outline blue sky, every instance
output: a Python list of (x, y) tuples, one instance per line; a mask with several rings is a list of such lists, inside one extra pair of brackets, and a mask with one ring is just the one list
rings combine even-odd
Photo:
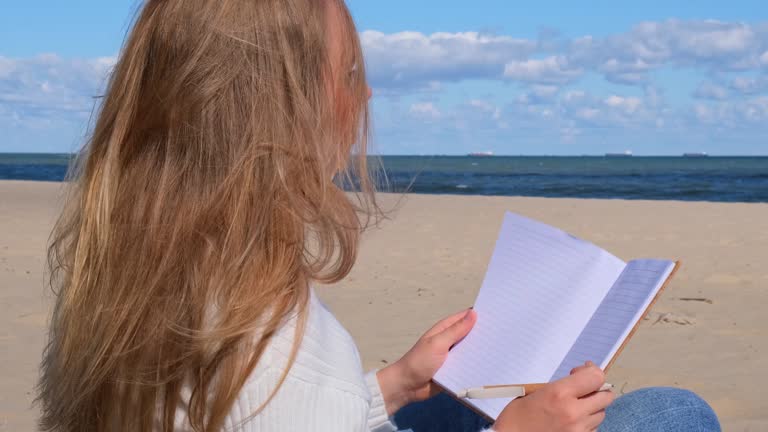
[[(541, 0), (523, 5), (501, 0), (387, 0), (349, 0), (366, 52), (369, 76), (374, 91), (374, 147), (384, 154), (454, 154), (490, 150), (500, 154), (596, 154), (631, 149), (637, 154), (675, 154), (701, 150), (714, 154), (768, 154), (768, 9), (759, 1), (648, 1), (641, 2)], [(0, 151), (72, 151), (81, 146), (95, 94), (99, 92), (115, 58), (137, 2), (122, 0), (72, 0), (67, 2), (34, 0), (5, 4), (0, 19)]]

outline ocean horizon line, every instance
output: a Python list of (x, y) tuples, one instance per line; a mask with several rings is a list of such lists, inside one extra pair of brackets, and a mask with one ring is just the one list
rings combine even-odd
[[(457, 155), (384, 155), (370, 156), (379, 160), (391, 191), (438, 194), (562, 197), (581, 198), (658, 199), (699, 201), (754, 202), (768, 202), (768, 156), (720, 156), (696, 157), (653, 155), (646, 156), (610, 155), (515, 155), (481, 156)], [(76, 155), (72, 153), (47, 154), (43, 153), (18, 153), (14, 154), (0, 154), (0, 179), (13, 180), (43, 180), (64, 181)]]
[[(622, 152), (605, 152), (607, 153), (561, 154), (505, 154), (479, 155), (470, 153), (452, 154), (369, 154), (368, 157), (471, 157), (479, 159), (492, 158), (510, 158), (514, 157), (521, 158), (573, 158), (596, 157), (607, 157), (619, 155), (623, 156)], [(688, 152), (686, 153), (664, 154), (631, 154), (625, 156), (635, 158), (654, 158), (695, 157), (698, 155), (710, 158), (768, 158), (768, 154), (719, 154), (695, 152)], [(68, 157), (74, 156), (78, 152), (0, 152), (0, 156), (45, 156)]]

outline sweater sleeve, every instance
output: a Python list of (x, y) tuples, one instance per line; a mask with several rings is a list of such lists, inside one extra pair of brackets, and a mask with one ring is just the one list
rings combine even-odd
[(377, 371), (372, 371), (365, 375), (365, 380), (371, 395), (371, 402), (368, 420), (368, 427), (373, 432), (395, 432), (397, 429), (392, 420), (388, 417), (384, 400), (377, 376)]

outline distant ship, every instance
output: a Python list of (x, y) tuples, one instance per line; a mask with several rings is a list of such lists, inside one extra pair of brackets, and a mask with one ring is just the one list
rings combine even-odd
[(691, 153), (685, 153), (684, 152), (683, 157), (695, 158), (700, 157), (708, 157), (708, 154), (705, 152), (693, 152)]
[(621, 153), (606, 153), (605, 156), (608, 157), (632, 157), (633, 155), (632, 151), (628, 150), (625, 151)]
[(489, 157), (494, 156), (494, 153), (490, 151), (485, 151), (487, 152), (477, 152), (469, 153), (468, 156), (471, 157)]

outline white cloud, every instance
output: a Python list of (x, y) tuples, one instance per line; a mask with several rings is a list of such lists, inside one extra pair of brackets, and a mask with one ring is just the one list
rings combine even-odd
[(714, 114), (712, 109), (708, 106), (704, 104), (695, 104), (693, 107), (694, 114), (699, 121), (703, 123), (711, 123), (714, 118)]
[(611, 95), (603, 101), (607, 106), (618, 109), (628, 114), (634, 114), (642, 104), (642, 102), (639, 98), (635, 97), (623, 97), (615, 95)]
[(646, 86), (652, 82), (652, 71), (664, 67), (686, 67), (708, 72), (728, 73), (737, 70), (750, 70), (768, 64), (768, 25), (708, 20), (672, 20), (643, 22), (624, 32), (603, 37), (585, 36), (555, 41), (524, 39), (501, 35), (491, 35), (474, 32), (425, 34), (417, 32), (384, 33), (376, 31), (362, 31), (361, 37), (368, 61), (371, 80), (374, 87), (393, 89), (425, 89), (427, 83), (479, 79), (517, 81), (527, 83), (564, 85), (577, 80), (590, 71), (601, 74), (610, 82), (636, 86)]
[(475, 32), (447, 33), (435, 33), (428, 35), (417, 32), (403, 32), (388, 34), (376, 31), (363, 31), (361, 35), (361, 41), (365, 51), (370, 78), (374, 86), (401, 88), (419, 88), (429, 81), (453, 81), (475, 78), (495, 79), (500, 77), (505, 63), (512, 59), (523, 59), (535, 51), (537, 45), (534, 41), (503, 36), (488, 35)]
[[(732, 97), (726, 100), (694, 101), (687, 105), (666, 102), (662, 92), (649, 86), (641, 97), (633, 91), (603, 95), (582, 90), (559, 90), (551, 102), (546, 104), (526, 105), (514, 99), (502, 108), (503, 114), (499, 120), (492, 117), (499, 105), (488, 99), (470, 98), (463, 103), (449, 106), (423, 102), (412, 109), (434, 127), (413, 132), (415, 139), (428, 141), (431, 133), (436, 150), (459, 152), (467, 142), (484, 142), (489, 148), (499, 151), (537, 153), (537, 145), (548, 146), (554, 142), (577, 143), (594, 149), (618, 140), (639, 152), (678, 152), (677, 147), (664, 148), (658, 141), (674, 142), (676, 147), (691, 144), (709, 146), (721, 137), (735, 137), (727, 142), (730, 150), (748, 141), (754, 152), (760, 152), (763, 144), (760, 139), (768, 130), (768, 98), (763, 96), (742, 100)], [(403, 112), (404, 119), (395, 125), (400, 131), (407, 118), (411, 118), (416, 114)], [(583, 151), (575, 148), (564, 152), (576, 153)], [(454, 142), (451, 146), (443, 147), (443, 143)], [(488, 143), (497, 142), (495, 147)]]
[(8, 77), (12, 73), (15, 68), (15, 61), (11, 59), (0, 56), (0, 79), (4, 79)]
[[(694, 104), (692, 111), (693, 116), (701, 125), (710, 126), (725, 127), (731, 129), (748, 129), (753, 131), (760, 130), (768, 120), (768, 97), (760, 96), (744, 100), (731, 100), (723, 102), (705, 104), (701, 103)], [(756, 136), (763, 136), (757, 132)]]
[(714, 83), (707, 81), (703, 81), (705, 82), (700, 83), (694, 92), (693, 97), (701, 99), (724, 100), (728, 98), (729, 94), (728, 90), (724, 87)]
[(554, 85), (532, 85), (527, 92), (520, 95), (517, 99), (518, 103), (531, 105), (540, 104), (546, 104), (551, 103), (555, 100), (560, 88)]
[(650, 69), (652, 67), (642, 59), (638, 58), (633, 61), (626, 62), (612, 58), (602, 64), (599, 69), (603, 72), (610, 73), (640, 72), (644, 72)]
[(21, 120), (31, 117), (50, 118), (61, 120), (81, 121), (88, 116), (94, 105), (94, 97), (99, 94), (116, 59), (109, 57), (90, 59), (65, 59), (53, 54), (42, 54), (31, 58), (0, 58), (0, 105), (4, 105), (15, 111)]
[(687, 52), (694, 56), (701, 58), (716, 58), (722, 56), (736, 56), (744, 53), (750, 49), (756, 42), (755, 34), (748, 25), (739, 23), (726, 23), (713, 20), (709, 20), (686, 25), (678, 21), (670, 21), (667, 26), (677, 31), (676, 38), (671, 39), (678, 44), (680, 51)]
[(577, 137), (583, 133), (583, 131), (571, 125), (568, 125), (560, 128), (560, 138), (562, 142), (566, 143), (570, 143), (574, 141), (576, 137)]
[(653, 67), (640, 57), (633, 60), (619, 60), (615, 58), (610, 58), (597, 68), (603, 73), (608, 80), (615, 83), (633, 85), (647, 82), (649, 79), (647, 72)]
[(645, 85), (650, 79), (648, 72), (661, 67), (691, 67), (706, 71), (719, 71), (723, 72), (756, 68), (760, 55), (768, 46), (768, 30), (766, 26), (708, 20), (681, 21), (673, 20), (640, 23), (627, 32), (600, 38), (589, 37), (574, 39), (564, 53), (574, 65), (603, 73), (610, 82), (634, 85)]
[(575, 128), (593, 130), (597, 127), (603, 129), (649, 128), (658, 129), (658, 120), (670, 115), (662, 94), (653, 87), (648, 87), (643, 97), (615, 94), (604, 96), (589, 93), (583, 90), (571, 90), (560, 93), (557, 99), (552, 103), (557, 119), (561, 122), (570, 122)]
[(487, 114), (490, 114), (492, 119), (497, 120), (501, 119), (501, 109), (495, 105), (489, 102), (483, 100), (475, 99), (471, 99), (468, 104), (472, 107), (477, 109)]
[(483, 111), (492, 111), (495, 109), (494, 105), (488, 102), (482, 100), (476, 99), (472, 99), (467, 103), (471, 106), (479, 109)]
[(422, 103), (415, 103), (410, 106), (409, 112), (416, 117), (422, 119), (430, 119), (432, 120), (439, 119), (442, 115), (441, 111), (431, 102), (426, 102)]
[(552, 97), (556, 95), (559, 90), (559, 87), (552, 85), (535, 85), (531, 87), (531, 93), (539, 97), (543, 98)]
[(739, 76), (732, 79), (729, 84), (730, 88), (742, 94), (753, 94), (768, 91), (768, 75), (764, 75), (762, 76), (753, 77), (743, 76)]
[[(450, 107), (437, 102), (404, 103), (390, 122), (394, 127), (401, 126), (398, 120), (415, 118), (441, 124), (454, 124), (462, 115), (468, 131), (479, 124), (490, 129), (505, 124), (512, 130), (544, 131), (556, 133), (562, 129), (565, 135), (587, 137), (596, 130), (623, 130), (629, 127), (663, 128), (680, 131), (689, 126), (712, 125), (721, 128), (749, 126), (754, 129), (767, 119), (765, 95), (768, 91), (768, 23), (743, 23), (706, 20), (643, 22), (624, 32), (602, 37), (591, 36), (550, 38), (545, 41), (471, 32), (426, 34), (417, 32), (384, 33), (375, 31), (361, 32), (361, 38), (366, 54), (369, 77), (377, 95), (399, 96), (416, 91), (437, 94), (446, 91), (446, 83), (477, 79), (496, 82), (482, 84), (485, 94), (471, 94), (473, 87), (463, 89), (467, 102)], [(84, 123), (94, 104), (93, 96), (99, 95), (116, 58), (66, 59), (51, 53), (29, 58), (0, 57), (0, 112), (5, 121), (2, 127), (31, 125), (43, 127), (52, 120)], [(654, 73), (662, 69), (683, 71), (697, 78), (708, 76), (690, 96), (695, 99), (667, 104), (664, 99), (665, 75)], [(518, 96), (506, 94), (506, 104), (500, 107), (499, 95), (487, 96), (503, 87), (520, 89)], [(602, 87), (592, 80), (596, 76), (611, 82), (638, 87), (624, 92), (614, 86)]]
[(644, 104), (649, 107), (656, 108), (663, 106), (664, 102), (664, 90), (654, 85), (646, 85), (643, 90), (644, 90)]
[(586, 97), (586, 92), (582, 90), (573, 90), (566, 92), (564, 95), (563, 100), (567, 102), (576, 101), (582, 99)]
[(543, 84), (563, 84), (571, 82), (582, 76), (583, 70), (572, 66), (567, 58), (563, 56), (550, 56), (542, 59), (532, 59), (520, 61), (511, 61), (506, 64), (504, 70), (504, 77), (514, 80)]
[(614, 94), (602, 95), (581, 89), (557, 90), (549, 101), (530, 105), (524, 97), (518, 98), (509, 107), (510, 115), (506, 118), (520, 116), (532, 116), (538, 119), (538, 128), (549, 129), (556, 125), (560, 127), (567, 125), (579, 131), (616, 130), (631, 128), (639, 129), (646, 128), (658, 129), (657, 120), (671, 115), (662, 93), (656, 88), (649, 86), (642, 97), (631, 95)]
[(600, 114), (600, 110), (593, 108), (582, 108), (577, 110), (575, 114), (577, 118), (584, 120), (593, 120)]
[(768, 97), (758, 97), (745, 101), (738, 109), (745, 120), (752, 122), (763, 122), (768, 120)]
[(694, 60), (709, 62), (727, 60), (733, 61), (741, 58), (760, 46), (759, 36), (749, 25), (712, 20), (684, 21), (672, 19), (664, 21), (640, 23), (627, 33), (609, 37), (601, 44), (606, 53), (614, 53), (630, 61), (641, 60), (650, 65), (666, 63), (691, 64)]

